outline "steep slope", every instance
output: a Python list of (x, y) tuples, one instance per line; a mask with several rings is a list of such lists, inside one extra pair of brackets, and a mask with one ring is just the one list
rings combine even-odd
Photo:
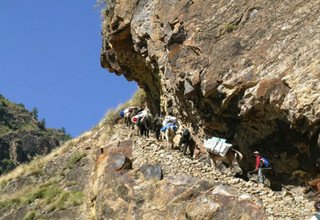
[(259, 219), (291, 217), (293, 219), (305, 219), (312, 211), (312, 203), (303, 196), (301, 188), (294, 188), (276, 192), (255, 183), (232, 177), (232, 173), (211, 167), (204, 161), (187, 158), (177, 151), (167, 148), (164, 141), (158, 141), (153, 137), (147, 138), (138, 136), (136, 130), (126, 128), (123, 122), (116, 120), (113, 113), (107, 116), (96, 128), (69, 142), (54, 151), (47, 156), (36, 160), (7, 175), (0, 178), (0, 220), (20, 219), (145, 219)]
[[(320, 98), (318, 80), (320, 75), (319, 62), (320, 35), (319, 28), (320, 22), (319, 18), (320, 0), (304, 1), (300, 0), (286, 1), (269, 1), (265, 0), (253, 1), (242, 0), (238, 1), (189, 0), (175, 1), (143, 0), (127, 0), (119, 1), (109, 0), (105, 11), (102, 31), (103, 39), (103, 46), (101, 54), (101, 66), (119, 75), (123, 74), (129, 80), (134, 80), (146, 91), (148, 103), (152, 113), (165, 113), (172, 108), (175, 115), (186, 125), (193, 130), (194, 135), (202, 138), (207, 135), (224, 137), (240, 148), (247, 156), (246, 163), (242, 166), (249, 169), (253, 151), (258, 150), (270, 158), (281, 181), (293, 180), (299, 183), (318, 174), (320, 150), (316, 143), (319, 133)], [(308, 178), (296, 180), (294, 173), (301, 172)]]
[(21, 104), (18, 105), (11, 102), (0, 95), (0, 170), (0, 174), (4, 173), (22, 163), (28, 162), (37, 155), (43, 155), (47, 154), (52, 150), (70, 138), (63, 130), (45, 128), (45, 120), (40, 121), (37, 119), (36, 110), (34, 110), (34, 113), (30, 112)]
[(84, 202), (87, 198), (86, 197), (85, 191), (89, 181), (90, 172), (92, 172), (94, 164), (94, 159), (90, 157), (86, 150), (92, 147), (93, 141), (88, 144), (88, 137), (84, 135), (78, 139), (73, 139), (62, 146), (54, 150), (46, 156), (42, 157), (38, 157), (29, 163), (21, 165), (11, 172), (0, 177), (0, 219), (80, 219), (88, 219)]

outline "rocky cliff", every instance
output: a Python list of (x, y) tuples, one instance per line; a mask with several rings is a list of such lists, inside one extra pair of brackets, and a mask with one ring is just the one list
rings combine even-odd
[(52, 152), (48, 156), (40, 158), (0, 178), (0, 220), (23, 219), (147, 219), (267, 219), (282, 219), (286, 218), (295, 219), (306, 219), (312, 212), (313, 203), (303, 196), (301, 187), (287, 188), (275, 193), (262, 185), (232, 177), (233, 170), (222, 170), (210, 166), (204, 161), (190, 159), (178, 151), (167, 148), (164, 141), (158, 141), (153, 137), (147, 138), (138, 136), (136, 130), (126, 128), (124, 122), (111, 120), (108, 115), (96, 128), (69, 142)]
[(31, 161), (35, 156), (48, 154), (52, 150), (70, 138), (63, 130), (53, 129), (46, 128), (44, 121), (39, 121), (37, 118), (37, 110), (34, 108), (34, 113), (30, 112), (21, 104), (15, 104), (6, 99), (2, 96), (0, 96), (0, 168), (0, 174), (4, 173), (23, 163)]
[(216, 1), (200, 0), (163, 1), (155, 0), (109, 0), (105, 10), (102, 30), (103, 44), (101, 55), (101, 66), (119, 75), (123, 74), (129, 80), (134, 80), (146, 91), (149, 107), (153, 113), (165, 113), (171, 108), (181, 122), (190, 128), (200, 144), (205, 137), (216, 136), (223, 137), (238, 147), (246, 156), (243, 168), (252, 169), (253, 151), (258, 150), (269, 157), (281, 182), (295, 180), (297, 175), (303, 178), (295, 182), (301, 182), (305, 179), (317, 175), (319, 166), (319, 147), (316, 142), (319, 134), (320, 99), (318, 82), (320, 74), (319, 64), (320, 32), (320, 19), (319, 15), (320, 1), (304, 1), (300, 0), (286, 1), (248, 0), (230, 1), (220, 0)]
[(153, 113), (165, 113), (172, 109), (182, 125), (189, 127), (199, 146), (205, 137), (216, 136), (227, 138), (245, 154), (244, 164), (240, 164), (243, 169), (253, 169), (253, 151), (258, 150), (269, 157), (276, 172), (276, 185), (284, 186), (273, 191), (264, 185), (234, 177), (239, 167), (234, 170), (222, 166), (212, 167), (204, 160), (187, 158), (176, 150), (167, 148), (165, 142), (138, 136), (137, 131), (126, 128), (123, 122), (117, 118), (118, 111), (111, 112), (92, 130), (68, 142), (45, 157), (40, 157), (0, 178), (0, 220), (19, 219), (195, 219), (307, 219), (313, 211), (313, 202), (303, 194), (303, 187), (283, 184), (290, 183), (298, 184), (317, 175), (318, 148), (316, 144), (318, 133), (319, 101), (317, 81), (319, 73), (318, 33), (320, 1), (262, 1), (236, 1), (182, 0), (178, 1), (140, 0), (108, 0), (103, 23), (103, 47), (101, 57), (102, 66), (119, 75), (123, 74), (129, 80), (134, 80), (146, 91), (148, 106)]

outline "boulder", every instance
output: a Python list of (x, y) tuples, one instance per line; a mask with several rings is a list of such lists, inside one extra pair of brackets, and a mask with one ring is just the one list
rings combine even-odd
[(140, 172), (142, 172), (144, 176), (144, 178), (148, 180), (149, 179), (155, 179), (159, 180), (163, 179), (163, 175), (161, 165), (159, 164), (155, 165), (149, 164), (144, 164), (139, 168)]

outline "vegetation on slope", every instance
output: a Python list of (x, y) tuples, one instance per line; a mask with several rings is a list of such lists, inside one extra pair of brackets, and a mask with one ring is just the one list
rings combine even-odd
[(87, 157), (87, 153), (79, 148), (78, 144), (84, 141), (88, 136), (86, 133), (77, 139), (70, 140), (62, 146), (55, 149), (47, 155), (37, 157), (29, 163), (24, 164), (19, 166), (12, 171), (4, 175), (0, 176), (0, 212), (0, 216), (5, 216), (9, 213), (23, 213), (24, 219), (42, 219), (43, 215), (54, 215), (55, 212), (79, 206), (84, 203), (84, 187), (83, 182), (85, 182), (82, 176), (89, 176), (88, 170), (83, 164), (87, 165), (87, 162), (80, 162)]
[(1, 153), (0, 158), (0, 174), (6, 173), (21, 163), (30, 161), (31, 159), (40, 154), (41, 155), (49, 153), (54, 148), (60, 145), (72, 137), (66, 133), (65, 128), (55, 129), (46, 128), (45, 119), (39, 120), (38, 117), (38, 110), (34, 107), (31, 112), (25, 108), (23, 104), (16, 104), (9, 101), (0, 94), (0, 149)]
[(142, 89), (138, 89), (130, 100), (125, 103), (118, 106), (117, 108), (113, 109), (109, 109), (104, 117), (98, 126), (107, 125), (111, 125), (115, 123), (116, 123), (119, 118), (120, 111), (128, 107), (133, 106), (139, 106), (146, 102), (146, 97), (145, 93)]
[(117, 123), (120, 118), (120, 111), (128, 107), (133, 106), (140, 106), (146, 102), (146, 97), (145, 93), (142, 89), (138, 89), (130, 100), (125, 103), (118, 106), (117, 108), (113, 109), (109, 109), (101, 121), (94, 129), (95, 130), (101, 128), (103, 128), (107, 130), (102, 134), (104, 138), (101, 138), (101, 141), (104, 141), (108, 139), (113, 133), (113, 125)]
[[(75, 210), (77, 217), (83, 208), (82, 204), (88, 200), (86, 190), (88, 186), (89, 176), (92, 172), (94, 161), (92, 157), (92, 152), (96, 152), (95, 147), (103, 145), (114, 131), (114, 126), (120, 118), (119, 111), (130, 106), (139, 106), (145, 103), (145, 95), (142, 90), (138, 90), (134, 95), (132, 99), (114, 109), (109, 110), (99, 124), (91, 131), (87, 132), (79, 137), (68, 141), (60, 147), (53, 150), (47, 155), (38, 156), (29, 163), (20, 165), (10, 172), (0, 176), (0, 212), (0, 216), (8, 216), (15, 217), (19, 214), (23, 215), (23, 219), (40, 219), (47, 218), (51, 219), (58, 218), (59, 213), (64, 213), (64, 210), (70, 211)], [(94, 142), (93, 133), (98, 137), (97, 142)]]
[(23, 205), (31, 204), (36, 200), (38, 200), (45, 205), (48, 205), (49, 210), (52, 211), (57, 209), (60, 210), (64, 209), (70, 206), (76, 206), (81, 204), (83, 195), (82, 192), (76, 191), (67, 191), (61, 188), (58, 184), (58, 180), (53, 180), (32, 188), (25, 188), (21, 191), (17, 192), (13, 194), (9, 197), (0, 199), (0, 208), (7, 209), (11, 209)]

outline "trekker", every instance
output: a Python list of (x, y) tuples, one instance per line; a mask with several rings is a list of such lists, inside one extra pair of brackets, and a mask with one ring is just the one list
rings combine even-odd
[(258, 151), (255, 151), (254, 153), (255, 157), (255, 161), (256, 161), (255, 165), (255, 169), (249, 173), (258, 172), (258, 182), (260, 183), (264, 183), (264, 179), (265, 179), (263, 172), (263, 170), (270, 167), (270, 164), (268, 160), (264, 157), (262, 157)]
[(320, 220), (320, 201), (316, 201), (314, 204), (314, 206), (316, 213), (309, 219), (312, 220)]

